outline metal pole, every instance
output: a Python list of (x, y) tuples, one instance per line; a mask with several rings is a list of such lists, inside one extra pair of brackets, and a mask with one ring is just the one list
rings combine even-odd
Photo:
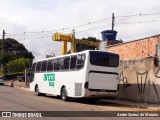
[(2, 52), (4, 52), (4, 44), (5, 34), (5, 30), (3, 30), (3, 34), (2, 45)]
[(27, 69), (25, 69), (25, 84), (27, 87)]
[(115, 23), (114, 25), (115, 20), (114, 13), (112, 13), (112, 32), (114, 29), (114, 27)]
[[(5, 30), (3, 30), (3, 34), (2, 43), (2, 56), (3, 54), (2, 59), (4, 59), (4, 46), (5, 34)], [(2, 66), (3, 76), (5, 80), (6, 73), (4, 63), (0, 66)]]
[(76, 52), (76, 44), (75, 33), (75, 29), (73, 29), (73, 38), (71, 42), (71, 52), (74, 53)]

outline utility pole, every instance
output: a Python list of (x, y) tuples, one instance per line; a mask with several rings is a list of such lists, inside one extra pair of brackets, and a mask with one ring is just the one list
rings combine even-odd
[(2, 51), (4, 54), (4, 44), (5, 34), (5, 30), (3, 30), (3, 34), (2, 45)]
[[(3, 30), (3, 34), (2, 43), (2, 59), (4, 59), (4, 46), (5, 34), (5, 30)], [(5, 79), (6, 73), (4, 64), (1, 64), (2, 72), (3, 70), (4, 76), (3, 76)]]
[(115, 20), (115, 17), (113, 12), (112, 15), (112, 32), (114, 29), (115, 22), (114, 24)]

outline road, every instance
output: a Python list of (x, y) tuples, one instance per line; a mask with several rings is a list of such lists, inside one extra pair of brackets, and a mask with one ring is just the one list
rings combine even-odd
[[(35, 95), (31, 92), (19, 89), (20, 88), (16, 88), (5, 86), (0, 86), (0, 111), (146, 111), (146, 109), (136, 108), (127, 107), (109, 103), (105, 102), (90, 103), (90, 102), (82, 100), (73, 100), (70, 102), (65, 102), (58, 98), (53, 96), (37, 96)], [(101, 117), (88, 117), (87, 119), (99, 120), (108, 119), (119, 119), (118, 117), (114, 118), (110, 117), (109, 118)], [(59, 117), (55, 120), (73, 120), (76, 118), (74, 117)], [(144, 118), (141, 117), (140, 119), (149, 119), (147, 120), (154, 119), (159, 119), (157, 118), (150, 118), (152, 117), (146, 118), (148, 117)], [(39, 120), (43, 119), (41, 120), (50, 119), (47, 117), (43, 118), (36, 118)], [(22, 118), (4, 118), (7, 119), (15, 119), (17, 120)], [(84, 119), (82, 118), (84, 117), (79, 117), (75, 119), (78, 120)], [(127, 120), (129, 118), (127, 117), (122, 118)], [(137, 119), (134, 117), (132, 117), (132, 119)], [(55, 119), (53, 116), (52, 119)]]

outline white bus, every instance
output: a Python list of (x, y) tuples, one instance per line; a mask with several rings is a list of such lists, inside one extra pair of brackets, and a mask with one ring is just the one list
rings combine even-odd
[(33, 63), (32, 68), (33, 81), (30, 84), (30, 91), (32, 91), (36, 93), (36, 95), (49, 94), (58, 95), (56, 96), (61, 96), (62, 100), (66, 101), (69, 97), (74, 98), (99, 98), (106, 97), (109, 95), (114, 94), (117, 92), (119, 81), (119, 69), (120, 71), (119, 62), (119, 55), (117, 54), (102, 51), (92, 50), (87, 50), (78, 53), (68, 54), (66, 55), (39, 60)]

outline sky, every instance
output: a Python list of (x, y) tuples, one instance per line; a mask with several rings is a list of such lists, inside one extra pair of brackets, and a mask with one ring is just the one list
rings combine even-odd
[[(160, 34), (160, 0), (0, 0), (0, 38), (4, 29), (6, 33), (5, 38), (13, 38), (24, 44), (28, 50), (32, 52), (35, 57), (35, 60), (45, 58), (46, 54), (52, 55), (50, 54), (60, 55), (61, 46), (61, 42), (52, 41), (52, 37), (56, 32), (60, 32), (66, 34), (71, 34), (73, 29), (75, 29), (75, 35), (77, 39), (92, 37), (96, 37), (97, 39), (101, 39), (101, 32), (105, 30), (111, 30), (111, 22), (112, 12), (115, 16), (115, 25), (114, 30), (118, 31), (117, 39), (121, 39), (125, 42), (143, 38), (148, 37), (155, 35)], [(70, 49), (70, 46), (67, 48)]]

